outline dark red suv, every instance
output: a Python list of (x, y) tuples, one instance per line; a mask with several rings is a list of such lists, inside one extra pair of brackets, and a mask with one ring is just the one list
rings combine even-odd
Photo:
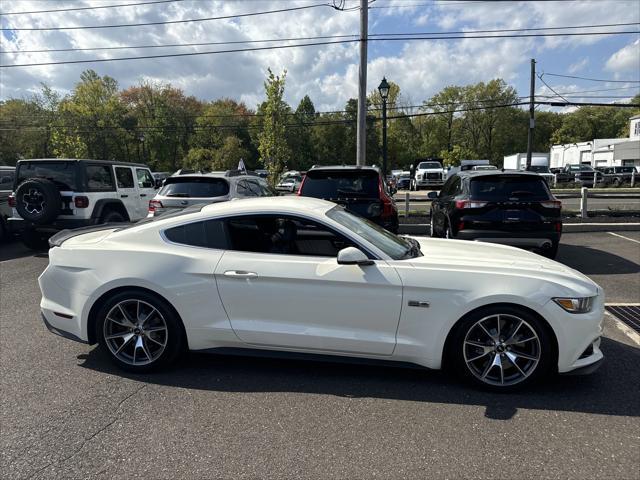
[(349, 211), (372, 221), (392, 232), (397, 233), (399, 224), (397, 207), (384, 182), (380, 171), (376, 167), (358, 166), (325, 166), (311, 168), (306, 174), (297, 195), (323, 199), (342, 205)]

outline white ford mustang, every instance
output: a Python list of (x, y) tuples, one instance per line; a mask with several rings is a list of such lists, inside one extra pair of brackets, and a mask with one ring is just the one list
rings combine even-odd
[(191, 207), (182, 212), (124, 227), (104, 226), (61, 232), (52, 238), (48, 266), (39, 279), (42, 294), (41, 309), (46, 326), (54, 333), (89, 344), (100, 343), (117, 365), (132, 371), (146, 371), (172, 361), (182, 350), (245, 349), (249, 354), (265, 350), (407, 362), (434, 369), (449, 366), (473, 382), (493, 389), (514, 389), (553, 372), (589, 372), (604, 359), (599, 347), (604, 304), (602, 289), (580, 273), (538, 255), (511, 247), (463, 241), (398, 237), (332, 203), (304, 197), (276, 197)]

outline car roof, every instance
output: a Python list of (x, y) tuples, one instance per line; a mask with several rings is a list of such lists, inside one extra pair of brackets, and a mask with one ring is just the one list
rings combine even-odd
[(150, 168), (146, 165), (141, 163), (124, 162), (105, 160), (81, 159), (53, 158), (40, 158), (36, 159), (23, 159), (18, 161), (18, 163), (36, 162), (68, 162), (87, 163), (107, 165), (117, 165), (135, 167), (139, 167)]
[(265, 180), (257, 175), (250, 175), (250, 174), (234, 176), (228, 176), (223, 172), (209, 172), (207, 173), (194, 173), (178, 175), (174, 175), (167, 177), (167, 181), (171, 182), (175, 179), (203, 178), (212, 178), (223, 179), (230, 182), (237, 181), (244, 179), (254, 179)]
[(460, 171), (455, 174), (462, 178), (471, 178), (487, 176), (493, 176), (491, 177), (507, 175), (508, 176), (531, 176), (540, 177), (539, 173), (530, 171), (508, 170), (467, 170), (465, 171)]
[(378, 172), (379, 170), (378, 168), (373, 166), (349, 165), (334, 165), (332, 166), (316, 166), (312, 167), (309, 171), (330, 170), (369, 170)]

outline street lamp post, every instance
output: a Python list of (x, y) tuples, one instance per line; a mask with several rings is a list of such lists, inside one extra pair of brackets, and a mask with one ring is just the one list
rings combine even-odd
[(386, 182), (387, 166), (387, 125), (386, 114), (387, 100), (390, 88), (390, 86), (384, 76), (378, 88), (383, 103), (382, 106), (382, 123), (383, 121), (382, 140), (383, 159), (382, 170), (383, 176)]

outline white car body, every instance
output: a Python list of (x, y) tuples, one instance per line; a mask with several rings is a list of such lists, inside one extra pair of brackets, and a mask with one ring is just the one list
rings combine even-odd
[(446, 174), (445, 170), (439, 162), (435, 161), (428, 161), (424, 162), (420, 162), (416, 168), (415, 177), (415, 185), (416, 189), (423, 187), (438, 186), (442, 186), (446, 180)]
[[(41, 309), (45, 320), (52, 332), (88, 343), (96, 342), (90, 330), (92, 308), (100, 298), (117, 288), (139, 287), (159, 294), (174, 307), (183, 323), (190, 351), (229, 347), (301, 352), (409, 362), (433, 369), (442, 368), (444, 341), (454, 325), (467, 313), (486, 305), (509, 303), (521, 306), (539, 314), (552, 329), (558, 343), (558, 372), (566, 372), (601, 361), (603, 356), (598, 347), (604, 308), (603, 290), (582, 274), (541, 256), (511, 247), (463, 241), (419, 238), (423, 257), (395, 261), (370, 242), (325, 215), (335, 204), (305, 197), (273, 197), (207, 205), (198, 212), (165, 218), (119, 231), (113, 229), (90, 232), (70, 238), (49, 251), (49, 265), (38, 279), (42, 293)], [(188, 246), (169, 242), (162, 232), (168, 228), (206, 219), (262, 213), (298, 216), (321, 223), (345, 235), (376, 258), (371, 265), (340, 265), (335, 258), (255, 253)], [(585, 314), (570, 314), (553, 301), (553, 297), (595, 297), (593, 309)], [(233, 276), (233, 271), (256, 273), (250, 277)], [(588, 357), (578, 358), (592, 344), (594, 350)], [(408, 306), (411, 301), (423, 302), (428, 308)]]

